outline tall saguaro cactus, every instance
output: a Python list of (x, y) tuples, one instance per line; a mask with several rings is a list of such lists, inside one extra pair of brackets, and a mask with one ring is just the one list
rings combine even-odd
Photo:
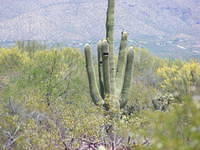
[(128, 98), (128, 93), (131, 85), (133, 68), (134, 52), (133, 47), (127, 48), (128, 33), (122, 32), (119, 52), (118, 61), (117, 65), (115, 67), (114, 54), (114, 24), (115, 0), (108, 0), (107, 18), (106, 23), (106, 39), (99, 42), (97, 47), (98, 53), (98, 77), (99, 81), (98, 83), (95, 75), (95, 71), (92, 59), (91, 49), (92, 50), (91, 46), (87, 44), (85, 47), (85, 52), (86, 66), (88, 77), (90, 92), (91, 97), (94, 103), (95, 104), (104, 106), (106, 110), (118, 110), (126, 106)]

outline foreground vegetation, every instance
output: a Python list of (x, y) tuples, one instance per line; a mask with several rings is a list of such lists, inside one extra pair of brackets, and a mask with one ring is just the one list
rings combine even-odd
[[(200, 103), (198, 97), (198, 93), (200, 93), (200, 63), (194, 60), (188, 61), (162, 59), (154, 56), (144, 49), (135, 49), (135, 54), (132, 86), (129, 93), (127, 106), (120, 113), (120, 117), (116, 119), (111, 119), (109, 113), (100, 107), (94, 105), (89, 94), (88, 80), (85, 68), (85, 59), (83, 54), (79, 50), (70, 48), (47, 50), (31, 51), (31, 52), (16, 48), (7, 49), (1, 48), (0, 53), (0, 136), (0, 149), (12, 149), (16, 150), (29, 149), (41, 150), (48, 149), (77, 149), (75, 148), (89, 149), (88, 146), (101, 148), (106, 147), (110, 147), (132, 149), (150, 149), (154, 150), (161, 149), (199, 150), (200, 145), (199, 141), (200, 137)], [(114, 124), (115, 126), (112, 136), (107, 132), (110, 124)], [(94, 58), (95, 63), (97, 58)]]

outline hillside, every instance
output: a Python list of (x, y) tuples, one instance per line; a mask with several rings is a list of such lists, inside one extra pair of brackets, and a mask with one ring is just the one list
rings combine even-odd
[[(47, 0), (43, 1), (35, 0), (1, 0), (0, 13), (0, 41), (31, 40), (44, 40), (56, 42), (65, 42), (69, 44), (90, 42), (95, 42), (103, 38), (105, 33), (104, 28), (105, 20), (106, 4), (107, 4), (105, 0), (92, 0), (94, 1), (86, 0)], [(123, 30), (129, 31), (131, 42), (141, 47), (146, 47), (161, 55), (172, 56), (173, 51), (177, 54), (176, 57), (181, 57), (178, 55), (190, 55), (192, 58), (200, 55), (199, 47), (200, 49), (200, 15), (199, 17), (200, 10), (198, 6), (200, 2), (197, 0), (176, 0), (163, 1), (165, 0), (125, 0), (117, 0), (116, 19), (116, 38), (120, 39), (120, 32)]]

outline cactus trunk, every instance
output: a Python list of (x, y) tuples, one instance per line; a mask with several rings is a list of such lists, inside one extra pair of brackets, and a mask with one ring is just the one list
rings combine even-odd
[(109, 45), (109, 55), (110, 71), (111, 93), (113, 96), (115, 93), (115, 74), (116, 70), (115, 70), (114, 53), (114, 30), (115, 16), (114, 18), (115, 12), (115, 0), (108, 0), (107, 18), (106, 21), (106, 38)]

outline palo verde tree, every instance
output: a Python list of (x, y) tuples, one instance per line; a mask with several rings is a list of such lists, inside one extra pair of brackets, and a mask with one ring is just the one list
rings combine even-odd
[(92, 49), (90, 45), (86, 44), (85, 47), (85, 51), (86, 67), (88, 76), (90, 92), (91, 97), (95, 105), (99, 105), (103, 106), (106, 110), (113, 111), (118, 111), (126, 106), (128, 98), (128, 94), (131, 84), (132, 78), (133, 66), (134, 54), (133, 47), (127, 48), (128, 33), (122, 31), (118, 60), (117, 66), (115, 63), (114, 58), (114, 27), (115, 17), (114, 19), (115, 11), (115, 0), (108, 0), (107, 16), (106, 23), (106, 39), (99, 41), (97, 48), (98, 52), (98, 77), (99, 81), (98, 82), (95, 73), (94, 65), (92, 59)]

